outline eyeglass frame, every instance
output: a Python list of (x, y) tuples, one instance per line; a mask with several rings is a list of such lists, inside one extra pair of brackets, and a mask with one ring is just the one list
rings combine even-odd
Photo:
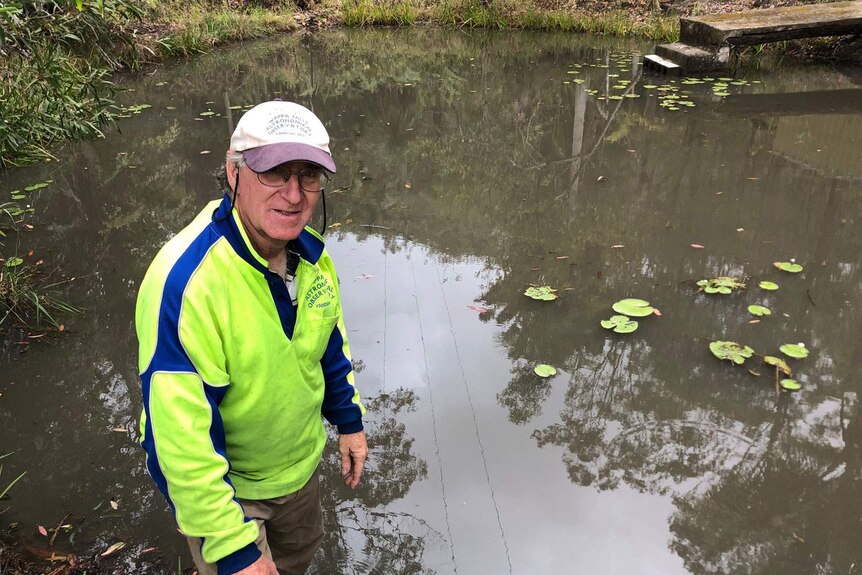
[[(248, 165), (240, 152), (228, 153), (228, 160), (234, 162), (237, 168), (246, 167), (253, 173), (255, 173), (259, 182), (263, 185), (269, 188), (278, 188), (286, 185), (292, 176), (297, 175), (297, 182), (301, 191), (305, 193), (320, 193), (324, 191), (325, 185), (330, 180), (329, 173), (323, 168), (318, 166), (322, 181), (318, 190), (307, 190), (302, 185), (299, 174), (300, 172), (309, 168), (297, 171), (289, 171), (288, 176), (283, 182), (277, 185), (268, 184), (261, 180), (260, 175), (273, 171), (272, 169), (262, 172), (257, 172)], [(314, 167), (318, 165), (311, 162), (303, 162)]]
[[(319, 167), (317, 168), (306, 167), (298, 170), (287, 170), (286, 174), (277, 171), (277, 167), (263, 172), (257, 172), (245, 164), (248, 169), (256, 174), (258, 181), (263, 185), (269, 188), (279, 188), (287, 185), (291, 178), (296, 175), (298, 185), (301, 190), (306, 193), (319, 193), (324, 191), (325, 185), (329, 178), (325, 169)], [(302, 185), (302, 172), (312, 172), (318, 175), (319, 188), (315, 189), (308, 189)], [(267, 183), (260, 177), (268, 173), (274, 173), (279, 175), (282, 181), (276, 184)], [(314, 166), (317, 164), (306, 163), (307, 165)]]

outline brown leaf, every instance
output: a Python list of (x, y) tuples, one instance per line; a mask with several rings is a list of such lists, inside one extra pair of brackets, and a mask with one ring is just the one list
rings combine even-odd
[(662, 316), (662, 312), (657, 308), (654, 308), (653, 311), (653, 313), (657, 316), (661, 317)]
[(610, 247), (616, 249), (620, 248), (624, 248), (625, 247), (624, 244), (615, 244)]
[(154, 547), (148, 547), (139, 552), (142, 554), (151, 552), (156, 550), (158, 548)]
[(115, 510), (119, 509), (119, 505), (116, 501), (112, 500), (110, 502), (111, 507)]
[(555, 259), (560, 260), (570, 259), (569, 258), (569, 256), (556, 256)]
[(45, 527), (41, 525), (38, 525), (37, 529), (42, 536), (46, 536), (49, 534), (48, 533)]
[(103, 557), (108, 556), (112, 554), (125, 547), (125, 542), (118, 542), (113, 544), (100, 554)]
[(33, 257), (34, 253), (34, 250), (30, 250), (28, 253), (28, 257)]
[(690, 244), (690, 247), (697, 249), (704, 249), (704, 246), (700, 244), (695, 243), (691, 243), (693, 244)]
[(64, 324), (60, 324), (58, 327), (58, 331), (62, 332), (66, 329), (65, 328)]

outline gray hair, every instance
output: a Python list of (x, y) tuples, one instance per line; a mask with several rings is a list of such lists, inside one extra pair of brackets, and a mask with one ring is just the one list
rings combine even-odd
[(239, 168), (245, 166), (245, 161), (242, 152), (237, 151), (230, 149), (227, 152), (226, 157), (227, 161), (232, 162)]

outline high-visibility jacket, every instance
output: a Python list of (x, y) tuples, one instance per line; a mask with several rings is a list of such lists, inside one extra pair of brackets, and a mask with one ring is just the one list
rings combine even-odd
[(321, 414), (343, 434), (361, 431), (364, 409), (356, 390), (334, 266), (319, 235), (308, 227), (290, 245), (301, 256), (296, 275), (296, 307), (282, 277), (268, 270), (267, 263), (254, 249), (227, 195), (223, 200), (211, 202), (192, 222), (161, 249), (148, 270), (138, 293), (136, 320), (144, 406), (141, 421), (141, 435), (149, 473), (167, 499), (183, 534), (203, 538), (203, 559), (218, 566), (219, 575), (233, 573), (252, 563), (260, 554), (254, 544), (259, 528), (245, 516), (236, 499), (268, 499), (293, 493), (306, 484), (319, 464), (326, 437)]

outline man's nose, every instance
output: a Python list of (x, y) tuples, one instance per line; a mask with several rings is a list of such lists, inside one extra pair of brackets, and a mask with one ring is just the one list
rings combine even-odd
[(286, 199), (292, 203), (298, 203), (302, 200), (303, 194), (299, 184), (299, 175), (294, 173), (290, 173), (280, 190)]

